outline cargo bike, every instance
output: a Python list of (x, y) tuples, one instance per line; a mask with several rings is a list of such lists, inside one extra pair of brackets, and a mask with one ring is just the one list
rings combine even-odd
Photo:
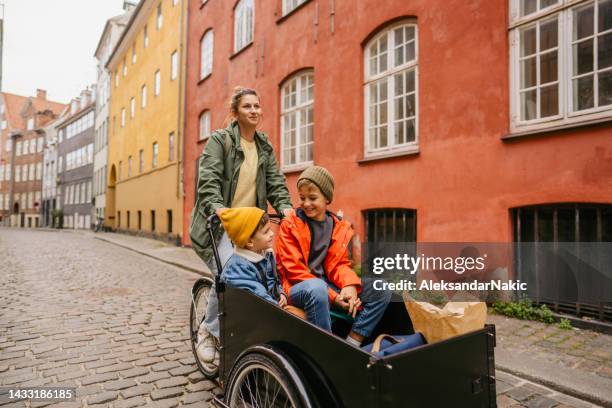
[[(495, 367), (494, 363), (495, 327), (489, 324), (482, 329), (431, 344), (427, 344), (386, 357), (378, 357), (348, 343), (344, 339), (350, 329), (350, 322), (336, 315), (332, 325), (333, 335), (310, 323), (249, 292), (226, 285), (217, 277), (202, 277), (193, 285), (190, 324), (190, 332), (193, 351), (198, 367), (207, 378), (217, 380), (223, 392), (213, 398), (215, 405), (221, 407), (242, 408), (283, 407), (291, 408), (426, 407), (496, 407)], [(207, 300), (211, 291), (218, 296), (220, 328), (220, 363), (218, 367), (207, 365), (199, 360), (196, 352), (197, 334), (200, 322), (205, 318)], [(372, 341), (379, 333), (413, 334), (412, 324), (403, 302), (392, 300), (371, 338), (365, 340), (364, 345)], [(207, 229), (211, 239), (216, 264), (222, 269), (213, 233), (213, 224), (220, 220), (214, 215), (207, 219)]]

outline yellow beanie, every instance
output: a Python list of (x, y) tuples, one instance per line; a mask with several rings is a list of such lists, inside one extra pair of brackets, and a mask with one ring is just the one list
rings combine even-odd
[(230, 208), (223, 211), (220, 216), (223, 226), (229, 237), (238, 247), (244, 248), (246, 244), (256, 230), (259, 223), (264, 214), (262, 209), (255, 207), (241, 207), (237, 208)]

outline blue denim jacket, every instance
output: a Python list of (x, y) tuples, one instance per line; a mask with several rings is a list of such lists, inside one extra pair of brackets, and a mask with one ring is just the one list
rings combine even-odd
[(229, 259), (222, 270), (221, 280), (233, 287), (245, 289), (273, 303), (278, 303), (281, 293), (284, 294), (278, 277), (274, 255), (271, 251), (265, 253), (265, 256), (240, 248), (236, 248), (235, 252)]

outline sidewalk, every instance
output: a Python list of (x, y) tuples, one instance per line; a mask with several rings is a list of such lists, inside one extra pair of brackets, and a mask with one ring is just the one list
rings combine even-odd
[[(496, 325), (497, 343), (495, 351), (498, 394), (505, 393), (498, 400), (504, 407), (517, 406), (537, 407), (588, 406), (588, 404), (580, 405), (574, 400), (562, 406), (563, 400), (555, 397), (557, 391), (606, 407), (612, 407), (612, 336), (591, 331), (578, 329), (564, 330), (556, 326), (530, 321), (523, 321), (496, 315), (489, 315), (488, 322)], [(173, 246), (162, 242), (149, 239), (113, 233), (97, 233), (83, 232), (96, 238), (202, 275), (209, 275), (208, 269), (192, 249)], [(525, 383), (524, 379), (544, 385), (554, 391), (548, 393), (538, 392), (537, 387)]]

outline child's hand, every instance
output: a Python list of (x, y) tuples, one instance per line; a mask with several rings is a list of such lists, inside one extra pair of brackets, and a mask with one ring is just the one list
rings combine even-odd
[(280, 294), (280, 298), (278, 302), (278, 303), (281, 308), (287, 306), (288, 302), (287, 298), (285, 294)]
[(356, 287), (352, 285), (343, 288), (340, 292), (339, 296), (343, 302), (348, 304), (348, 307), (344, 309), (347, 310), (349, 315), (350, 315), (354, 318), (358, 311), (358, 309), (361, 305), (361, 301), (358, 296)]

